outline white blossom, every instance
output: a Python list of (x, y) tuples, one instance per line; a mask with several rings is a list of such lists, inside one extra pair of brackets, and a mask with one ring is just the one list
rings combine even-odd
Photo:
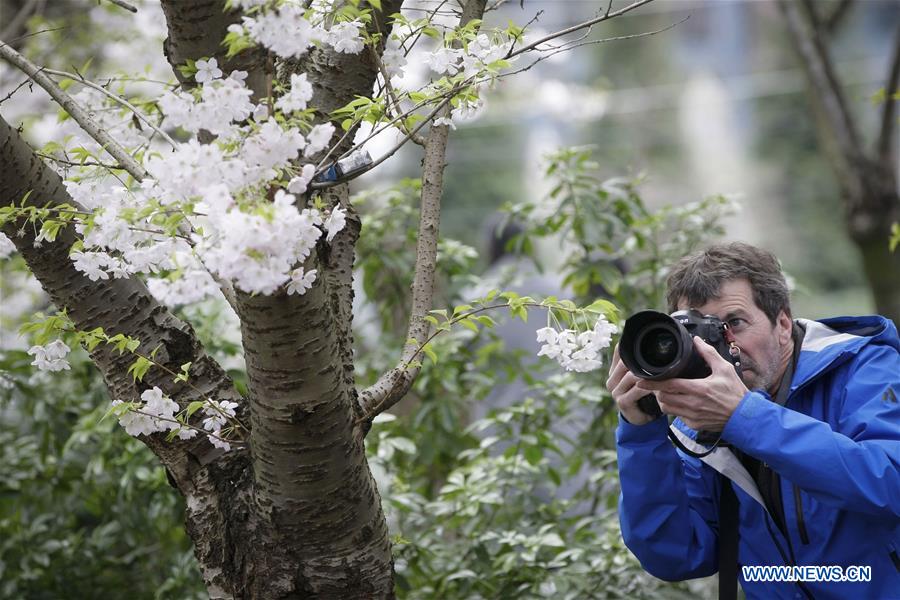
[(227, 418), (236, 416), (235, 409), (239, 404), (229, 401), (225, 401), (207, 400), (207, 405), (203, 407), (203, 413), (208, 416), (203, 420), (203, 429), (216, 433), (227, 423)]
[(401, 45), (399, 40), (390, 37), (385, 45), (381, 60), (389, 77), (403, 78), (403, 69), (408, 63), (404, 49)]
[(296, 111), (303, 110), (307, 107), (307, 102), (313, 98), (313, 89), (311, 83), (308, 82), (306, 73), (300, 74), (291, 74), (291, 90), (279, 98), (274, 106), (286, 114)]
[(0, 234), (0, 259), (4, 259), (9, 257), (16, 250), (15, 246), (12, 242), (8, 237), (1, 233)]
[(306, 141), (296, 127), (286, 130), (281, 127), (275, 120), (271, 118), (262, 124), (258, 131), (245, 141), (242, 151), (242, 157), (247, 163), (268, 169), (286, 166), (292, 160), (296, 158), (298, 153), (306, 146)]
[(31, 364), (41, 370), (53, 372), (70, 369), (70, 365), (65, 358), (70, 351), (70, 349), (62, 340), (58, 339), (44, 346), (36, 345), (31, 347), (27, 352), (30, 355), (34, 356), (34, 360)]
[(302, 8), (292, 4), (288, 4), (275, 11), (266, 12), (254, 17), (242, 17), (243, 26), (233, 25), (229, 27), (229, 31), (236, 31), (245, 29), (249, 36), (282, 58), (298, 58), (307, 52), (315, 40), (324, 38), (326, 34), (320, 29), (315, 27), (304, 17)]
[(82, 272), (92, 281), (104, 280), (109, 279), (109, 273), (103, 269), (108, 266), (111, 258), (109, 255), (103, 252), (86, 252), (78, 251), (70, 255), (76, 269)]
[(457, 70), (457, 64), (461, 55), (461, 51), (442, 46), (427, 55), (426, 60), (427, 65), (434, 71), (439, 74), (454, 74)]
[(361, 36), (361, 29), (363, 25), (360, 21), (355, 20), (348, 22), (342, 22), (334, 24), (329, 31), (327, 41), (339, 53), (357, 54), (366, 46)]
[(327, 220), (325, 222), (325, 227), (327, 232), (326, 241), (330, 243), (333, 239), (344, 227), (346, 223), (346, 212), (339, 206), (335, 206)]
[(591, 330), (580, 332), (570, 329), (558, 331), (550, 327), (545, 327), (537, 330), (537, 342), (544, 342), (537, 355), (557, 360), (557, 362), (568, 371), (585, 372), (596, 370), (602, 366), (602, 357), (600, 353), (611, 344), (611, 336), (617, 331), (617, 327), (607, 321), (605, 317), (601, 315)]
[(316, 268), (304, 274), (304, 268), (298, 268), (291, 272), (291, 279), (287, 287), (287, 292), (289, 295), (293, 294), (302, 295), (311, 288), (316, 278), (317, 272)]
[(226, 451), (230, 451), (231, 445), (227, 440), (222, 439), (216, 435), (207, 435), (208, 441), (215, 447), (220, 448)]
[(314, 126), (307, 136), (307, 145), (303, 153), (307, 157), (312, 156), (327, 148), (335, 131), (335, 127), (332, 123), (328, 122)]
[(295, 194), (301, 194), (306, 192), (309, 183), (312, 179), (315, 173), (315, 166), (312, 164), (305, 164), (301, 169), (300, 174), (294, 177), (289, 181), (288, 188), (288, 192)]
[(207, 61), (203, 59), (196, 61), (195, 65), (197, 69), (195, 76), (195, 81), (199, 83), (204, 83), (221, 77), (223, 73), (218, 67), (217, 60), (218, 59), (212, 58)]
[[(170, 398), (164, 395), (162, 391), (158, 386), (143, 391), (136, 407), (131, 409), (119, 417), (119, 423), (125, 428), (126, 432), (133, 436), (143, 435), (180, 429), (181, 425), (176, 421), (176, 414), (179, 410), (178, 404)], [(119, 400), (112, 401), (113, 407), (124, 403)]]
[[(130, 410), (119, 417), (119, 423), (129, 435), (136, 437), (140, 435), (149, 435), (157, 431), (152, 417), (138, 412), (134, 410)], [(113, 406), (124, 403), (119, 400), (112, 401)]]

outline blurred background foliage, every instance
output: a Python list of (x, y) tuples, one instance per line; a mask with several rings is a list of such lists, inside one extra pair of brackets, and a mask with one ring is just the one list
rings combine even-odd
[[(795, 313), (811, 317), (873, 310), (856, 251), (845, 234), (837, 181), (817, 142), (801, 77), (773, 2), (658, 0), (634, 15), (604, 25), (598, 35), (608, 39), (676, 26), (656, 35), (582, 47), (505, 81), (490, 95), (485, 113), (452, 133), (448, 157), (436, 308), (457, 306), (494, 288), (577, 299), (610, 298), (622, 314), (660, 304), (667, 262), (714, 238), (742, 239), (774, 249), (795, 281)], [(547, 316), (531, 310), (527, 324), (497, 315), (498, 327), (476, 333), (464, 329), (436, 338), (437, 363), (427, 361), (409, 397), (376, 424), (366, 441), (394, 538), (398, 594), (404, 598), (593, 597), (706, 597), (714, 594), (711, 580), (671, 585), (648, 577), (621, 543), (616, 513), (617, 477), (612, 449), (616, 416), (602, 383), (607, 375), (561, 373), (555, 363), (536, 359), (535, 331)], [(15, 256), (0, 261), (0, 444), (4, 471), (0, 484), (0, 598), (189, 598), (206, 596), (182, 525), (183, 504), (148, 450), (103, 415), (110, 399), (83, 352), (74, 354), (70, 373), (34, 374), (15, 329), (35, 310), (47, 310), (46, 301)], [(355, 330), (359, 384), (366, 385), (393, 363), (403, 342), (418, 204), (417, 149), (410, 148), (355, 184), (363, 225), (357, 260)], [(170, 79), (160, 48), (164, 32), (153, 2), (142, 2), (136, 18), (107, 3), (69, 0), (46, 3), (45, 15), (28, 22), (28, 31), (68, 27), (19, 42), (36, 62), (65, 70), (94, 57), (89, 70), (96, 75), (133, 65), (135, 55), (156, 59), (145, 71), (153, 78)], [(872, 99), (882, 83), (899, 5), (888, 1), (857, 2), (834, 37), (833, 51), (854, 111), (866, 125), (875, 123)], [(219, 303), (180, 308), (241, 389), (244, 380), (237, 322)], [(543, 10), (537, 27), (550, 32), (589, 17), (606, 4), (585, 0), (508, 2), (488, 22), (524, 21)], [(5, 117), (26, 120), (41, 144), (58, 125), (24, 90), (2, 105)], [(0, 70), (3, 96), (20, 81), (7, 70)], [(1, 0), (4, 15), (24, 2)], [(822, 0), (823, 10), (834, 10), (838, 1)]]

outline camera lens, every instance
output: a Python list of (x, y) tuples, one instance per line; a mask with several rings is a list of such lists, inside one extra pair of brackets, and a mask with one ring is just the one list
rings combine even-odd
[(639, 352), (642, 357), (649, 365), (659, 368), (665, 367), (673, 362), (677, 358), (678, 343), (674, 334), (667, 329), (661, 328), (656, 328), (646, 332), (641, 338)]

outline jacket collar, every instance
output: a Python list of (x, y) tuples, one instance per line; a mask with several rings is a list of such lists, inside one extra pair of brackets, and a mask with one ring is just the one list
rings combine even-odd
[(859, 317), (838, 317), (817, 321), (802, 319), (795, 320), (805, 331), (799, 358), (792, 381), (791, 392), (829, 370), (852, 358), (863, 348), (871, 343), (880, 343), (890, 345), (900, 350), (897, 329), (891, 321), (883, 317), (875, 315)]

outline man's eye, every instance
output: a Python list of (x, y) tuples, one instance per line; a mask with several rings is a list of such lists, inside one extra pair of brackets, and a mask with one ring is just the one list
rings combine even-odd
[(742, 327), (746, 324), (745, 320), (741, 318), (734, 318), (728, 321), (729, 327), (733, 329), (738, 329)]

